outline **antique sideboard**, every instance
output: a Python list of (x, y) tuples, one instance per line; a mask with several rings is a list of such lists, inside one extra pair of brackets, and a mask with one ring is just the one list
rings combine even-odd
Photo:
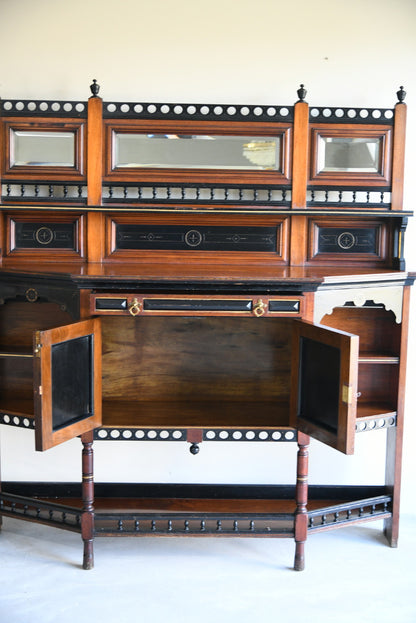
[[(409, 296), (415, 275), (406, 272), (402, 244), (410, 211), (403, 210), (403, 181), (406, 108), (402, 86), (392, 109), (309, 106), (302, 84), (295, 105), (264, 106), (103, 102), (94, 79), (88, 101), (0, 100), (1, 169), (0, 364), (0, 424), (34, 430), (35, 449), (43, 451), (76, 437), (81, 437), (82, 483), (4, 482), (0, 494), (0, 514), (79, 532), (84, 542), (84, 569), (93, 567), (93, 540), (99, 536), (195, 535), (286, 537), (295, 540), (295, 570), (303, 570), (307, 534), (383, 518), (388, 543), (397, 546)], [(93, 483), (93, 443), (132, 442), (188, 442), (191, 453), (197, 454), (201, 443), (213, 441), (291, 443), (298, 454), (292, 485), (222, 485)], [(384, 486), (307, 486), (309, 436), (346, 454), (353, 454), (355, 435), (385, 429), (386, 462)]]

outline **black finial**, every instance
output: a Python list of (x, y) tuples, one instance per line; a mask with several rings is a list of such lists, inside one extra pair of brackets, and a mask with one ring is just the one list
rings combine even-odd
[(299, 100), (300, 101), (304, 101), (305, 98), (307, 93), (306, 89), (304, 88), (304, 84), (301, 84), (299, 90), (298, 88), (297, 93)]
[(95, 97), (98, 95), (100, 88), (100, 84), (99, 86), (96, 79), (93, 79), (93, 83), (90, 85), (90, 89), (93, 96)]
[(404, 91), (403, 86), (400, 86), (400, 90), (398, 92), (397, 90), (397, 95), (399, 103), (402, 103), (404, 100), (406, 96), (406, 91)]
[(198, 454), (200, 449), (198, 444), (197, 443), (193, 443), (190, 447), (189, 449), (191, 453), (191, 454), (195, 455)]

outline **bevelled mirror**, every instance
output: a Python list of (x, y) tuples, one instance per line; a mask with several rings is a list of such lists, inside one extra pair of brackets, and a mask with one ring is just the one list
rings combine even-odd
[(320, 137), (318, 148), (318, 172), (357, 172), (380, 173), (380, 138), (338, 137)]
[(108, 180), (126, 181), (175, 182), (185, 177), (190, 182), (216, 182), (221, 174), (221, 182), (244, 183), (273, 183), (288, 184), (290, 177), (291, 124), (243, 122), (200, 122), (144, 120), (129, 121), (124, 123), (106, 119), (105, 148), (105, 172)]
[(10, 134), (10, 166), (36, 166), (71, 167), (75, 166), (75, 136), (73, 132), (67, 132), (12, 130)]
[(134, 134), (115, 132), (113, 144), (113, 168), (140, 168), (144, 167), (184, 169), (221, 169), (244, 170), (270, 170), (277, 171), (281, 169), (280, 154), (281, 137), (227, 136), (218, 135), (152, 134)]
[(86, 147), (84, 137), (85, 121), (69, 121), (59, 122), (42, 120), (35, 123), (25, 121), (19, 120), (5, 120), (4, 125), (4, 137), (3, 174), (6, 179), (21, 179), (28, 175), (32, 179), (43, 179), (46, 175), (48, 180), (79, 180), (84, 174), (84, 167)]
[(390, 167), (391, 155), (391, 128), (386, 126), (376, 128), (367, 126), (356, 128), (337, 126), (332, 128), (317, 126), (311, 129), (311, 153), (310, 182), (318, 184), (333, 184), (353, 185), (367, 184), (388, 185), (391, 177)]

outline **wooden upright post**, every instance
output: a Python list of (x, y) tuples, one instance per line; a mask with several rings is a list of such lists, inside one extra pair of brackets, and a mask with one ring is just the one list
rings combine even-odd
[(392, 160), (392, 176), (391, 207), (392, 210), (403, 210), (403, 193), (404, 171), (405, 144), (407, 107), (404, 101), (405, 93), (402, 86), (397, 94), (400, 101), (395, 105), (394, 126), (394, 134)]
[[(306, 93), (302, 85), (298, 92), (300, 99), (295, 105), (294, 111), (293, 148), (292, 173), (292, 208), (295, 210), (305, 210), (307, 205), (308, 156), (309, 136), (309, 106), (303, 99)], [(290, 261), (290, 265), (295, 266), (301, 266), (305, 264), (307, 249), (307, 221), (304, 215), (297, 215), (293, 213), (291, 219), (291, 242), (290, 246), (291, 252)]]
[(386, 461), (385, 480), (387, 489), (392, 498), (391, 508), (392, 516), (384, 522), (384, 533), (391, 547), (397, 547), (398, 543), (399, 529), (400, 501), (401, 480), (404, 424), (403, 426), (404, 412), (404, 401), (407, 353), (409, 309), (410, 287), (406, 285), (403, 290), (403, 310), (401, 336), (399, 380), (399, 384), (396, 426), (387, 429)]
[[(102, 113), (103, 105), (102, 100), (97, 94), (99, 88), (95, 81), (91, 88), (94, 94), (88, 101), (88, 132), (87, 155), (88, 206), (100, 206), (102, 202), (103, 151), (103, 130)], [(103, 216), (101, 211), (89, 211), (87, 219), (88, 224), (87, 233), (87, 256), (89, 262), (98, 262), (102, 261), (104, 253), (104, 223)]]

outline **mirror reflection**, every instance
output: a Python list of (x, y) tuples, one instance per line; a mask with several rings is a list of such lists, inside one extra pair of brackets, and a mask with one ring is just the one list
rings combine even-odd
[(145, 134), (113, 133), (113, 167), (138, 168), (138, 167), (157, 168), (262, 170), (280, 170), (280, 137), (229, 136), (213, 135)]
[(318, 152), (318, 172), (358, 172), (379, 173), (380, 144), (380, 138), (324, 137), (320, 137), (320, 142)]
[(16, 130), (12, 130), (11, 134), (10, 157), (10, 166), (56, 166), (60, 167), (75, 166), (75, 135), (71, 132), (24, 131)]

